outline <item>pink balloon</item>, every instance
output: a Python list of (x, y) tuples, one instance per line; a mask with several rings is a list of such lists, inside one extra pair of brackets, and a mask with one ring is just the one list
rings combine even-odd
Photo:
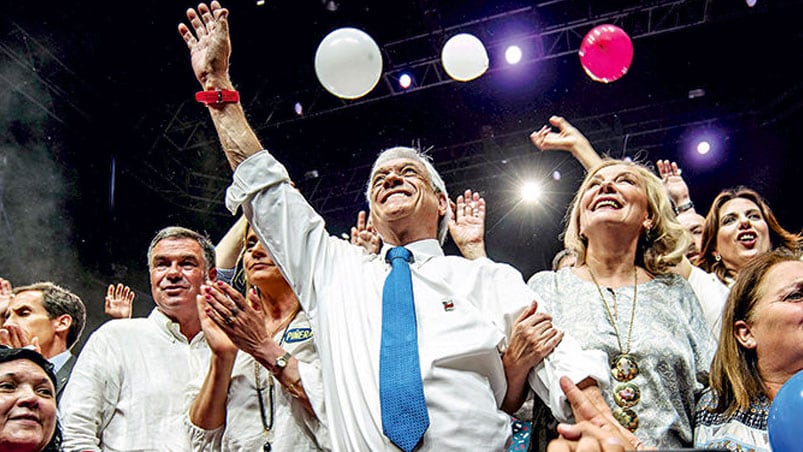
[(625, 31), (615, 25), (604, 24), (595, 27), (586, 34), (580, 46), (579, 55), (582, 66), (589, 77), (595, 81), (609, 83), (617, 80), (627, 73), (633, 58), (633, 46), (630, 38)]

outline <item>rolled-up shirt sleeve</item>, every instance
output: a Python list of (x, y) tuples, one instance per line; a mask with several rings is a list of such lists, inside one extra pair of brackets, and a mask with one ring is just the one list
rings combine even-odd
[[(602, 387), (609, 383), (609, 372), (605, 353), (598, 350), (584, 350), (577, 340), (566, 333), (559, 345), (540, 363), (531, 370), (528, 377), (528, 382), (535, 392), (550, 408), (557, 420), (564, 422), (573, 420), (571, 408), (559, 384), (560, 377), (565, 376), (577, 383), (591, 377)], [(485, 285), (492, 288), (493, 293), (486, 293), (484, 303), (493, 302), (488, 308), (490, 312), (504, 313), (501, 322), (507, 338), (511, 335), (514, 323), (520, 314), (534, 301), (538, 302), (538, 296), (528, 287), (519, 271), (509, 265), (496, 263), (488, 260), (484, 265), (490, 269), (483, 272), (483, 279), (493, 280), (495, 284)], [(542, 303), (538, 303), (537, 312), (547, 312)], [(503, 347), (508, 347), (506, 342)]]
[(191, 450), (198, 452), (212, 452), (222, 450), (222, 439), (225, 428), (225, 423), (217, 428), (210, 430), (203, 429), (193, 424), (189, 417), (188, 412), (184, 423), (190, 439), (191, 445)]

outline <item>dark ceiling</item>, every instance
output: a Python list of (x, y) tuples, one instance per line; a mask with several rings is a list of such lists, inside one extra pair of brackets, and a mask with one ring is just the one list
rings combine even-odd
[[(231, 74), (261, 140), (286, 164), (300, 188), (325, 217), (333, 234), (345, 233), (364, 204), (362, 193), (368, 165), (379, 149), (398, 144), (428, 147), (454, 196), (468, 187), (480, 191), (489, 201), (488, 238), (491, 257), (517, 266), (526, 277), (547, 266), (558, 247), (563, 214), (583, 174), (578, 164), (563, 154), (540, 154), (526, 138), (553, 114), (563, 115), (585, 132), (600, 152), (652, 162), (661, 158), (680, 162), (699, 210), (704, 210), (720, 188), (744, 183), (763, 192), (787, 229), (799, 230), (803, 221), (800, 208), (802, 89), (798, 68), (803, 54), (803, 1), (760, 1), (752, 8), (739, 1), (516, 1), (478, 2), (425, 0), (394, 2), (340, 0), (338, 11), (328, 11), (320, 0), (268, 0), (263, 7), (252, 1), (229, 1), (233, 48)], [(0, 44), (0, 144), (0, 274), (19, 284), (50, 278), (87, 292), (83, 298), (100, 307), (104, 283), (120, 280), (133, 285), (143, 299), (149, 295), (144, 255), (151, 236), (164, 225), (179, 224), (205, 231), (216, 241), (233, 221), (221, 204), (230, 176), (205, 110), (191, 99), (198, 86), (190, 70), (186, 48), (175, 29), (189, 3), (148, 0), (137, 2), (16, 2), (4, 6)], [(372, 93), (357, 101), (341, 101), (320, 88), (312, 66), (317, 43), (331, 30), (344, 26), (358, 27), (370, 34), (382, 49), (386, 74)], [(585, 75), (575, 54), (583, 34), (599, 23), (616, 23), (632, 36), (636, 54), (629, 73), (611, 85), (594, 82)], [(475, 33), (490, 48), (491, 68), (483, 77), (468, 83), (451, 82), (438, 64), (440, 49), (447, 38), (461, 31)], [(544, 179), (548, 198), (538, 205), (517, 202), (516, 185), (534, 175)], [(719, 131), (722, 141), (703, 162), (687, 149), (695, 130)], [(496, 51), (516, 36), (524, 42), (524, 63), (507, 68)], [(401, 69), (413, 70), (417, 85), (403, 93), (393, 84)], [(296, 100), (305, 105), (302, 117), (292, 111)], [(690, 90), (703, 90), (704, 96), (690, 98)], [(147, 313), (148, 302), (139, 304), (137, 313)], [(563, 176), (557, 181), (550, 176), (556, 168)]]

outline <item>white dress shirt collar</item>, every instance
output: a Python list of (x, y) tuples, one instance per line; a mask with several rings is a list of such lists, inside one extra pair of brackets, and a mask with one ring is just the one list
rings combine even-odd
[[(433, 257), (445, 256), (443, 250), (437, 240), (433, 238), (421, 240), (404, 245), (413, 255), (413, 262), (419, 265), (423, 264)], [(395, 245), (383, 244), (383, 246), (380, 254), (383, 260), (386, 260), (386, 256), (390, 249), (397, 247)]]
[(180, 330), (180, 324), (174, 321), (161, 312), (158, 307), (153, 309), (148, 318), (155, 323), (160, 330), (177, 340), (186, 343), (195, 343), (203, 338), (203, 332), (201, 331), (193, 337), (192, 341), (188, 341), (186, 337)]

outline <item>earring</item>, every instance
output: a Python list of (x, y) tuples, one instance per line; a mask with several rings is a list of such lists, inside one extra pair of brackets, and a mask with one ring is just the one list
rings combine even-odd
[(720, 262), (722, 259), (721, 255), (719, 253), (715, 253), (714, 256), (715, 261)]
[(654, 236), (652, 227), (651, 226), (647, 228), (645, 232), (645, 241), (649, 243), (650, 241), (651, 243), (654, 239)]

